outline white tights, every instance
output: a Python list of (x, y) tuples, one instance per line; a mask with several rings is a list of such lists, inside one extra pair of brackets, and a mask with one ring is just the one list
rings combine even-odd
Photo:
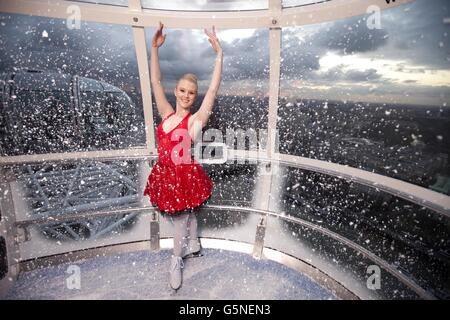
[(181, 257), (183, 249), (187, 246), (189, 240), (194, 240), (198, 238), (197, 229), (197, 218), (195, 213), (190, 210), (186, 210), (185, 212), (179, 213), (175, 215), (170, 217), (173, 223), (175, 228), (174, 235), (174, 245), (173, 252), (174, 256)]

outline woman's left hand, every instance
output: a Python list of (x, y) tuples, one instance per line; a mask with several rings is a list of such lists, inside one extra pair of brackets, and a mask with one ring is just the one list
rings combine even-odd
[(222, 54), (222, 49), (220, 45), (219, 41), (216, 35), (215, 29), (214, 25), (212, 28), (212, 32), (211, 32), (206, 29), (204, 29), (205, 33), (208, 37), (208, 41), (209, 41), (212, 47), (216, 52), (218, 54)]

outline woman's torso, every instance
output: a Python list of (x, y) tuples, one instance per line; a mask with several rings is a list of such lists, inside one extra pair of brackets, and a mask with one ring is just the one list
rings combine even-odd
[[(164, 128), (165, 121), (174, 116), (175, 112), (172, 112), (161, 122), (157, 128), (158, 150), (159, 162), (163, 164), (172, 166), (177, 165), (191, 163), (192, 160), (190, 150), (192, 143), (192, 139), (189, 133), (189, 120), (191, 116), (190, 111), (177, 125), (176, 122), (165, 128), (170, 130), (166, 132)], [(186, 150), (186, 155), (184, 154)]]

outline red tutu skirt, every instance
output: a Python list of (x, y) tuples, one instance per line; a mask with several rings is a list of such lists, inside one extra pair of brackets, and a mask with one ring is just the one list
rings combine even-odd
[(210, 178), (201, 166), (195, 161), (189, 164), (171, 165), (165, 165), (158, 161), (154, 166), (148, 178), (147, 184), (143, 195), (148, 195), (152, 204), (157, 206), (162, 211), (169, 213), (173, 213), (190, 208), (195, 208), (204, 202), (211, 194), (213, 183)]

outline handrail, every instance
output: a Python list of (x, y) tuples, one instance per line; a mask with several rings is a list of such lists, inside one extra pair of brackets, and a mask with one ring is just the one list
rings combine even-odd
[[(360, 253), (374, 262), (392, 275), (405, 285), (411, 289), (423, 299), (436, 299), (435, 297), (406, 276), (385, 260), (372, 253), (360, 245), (338, 234), (323, 227), (299, 218), (279, 214), (275, 212), (271, 211), (256, 209), (248, 207), (217, 205), (212, 205), (208, 204), (203, 206), (204, 209), (210, 210), (215, 209), (241, 212), (258, 213), (262, 215), (276, 217), (308, 228), (314, 230), (347, 246)], [(138, 211), (156, 211), (156, 207), (147, 206), (145, 207), (118, 209), (114, 210), (102, 211), (87, 214), (83, 213), (67, 216), (50, 216), (43, 218), (32, 219), (24, 221), (16, 221), (16, 227), (26, 227), (31, 225), (49, 223), (72, 221), (75, 219), (81, 219), (86, 218), (101, 217)]]
[[(429, 189), (408, 182), (360, 169), (336, 163), (331, 163), (326, 161), (285, 154), (275, 154), (273, 159), (257, 155), (259, 154), (252, 150), (228, 150), (228, 160), (248, 160), (250, 163), (255, 162), (268, 163), (288, 166), (319, 173), (355, 182), (374, 189), (378, 189), (429, 209), (450, 219), (450, 196), (445, 195)], [(106, 159), (88, 159), (91, 161), (110, 161), (127, 159), (132, 161), (135, 160), (145, 160), (152, 161), (158, 159), (157, 155), (147, 155), (134, 158), (128, 156), (122, 157), (113, 157)], [(73, 160), (60, 159), (54, 161), (57, 162), (75, 161)], [(1, 162), (0, 156), (0, 167), (8, 165)], [(41, 163), (37, 159), (34, 163)], [(9, 164), (10, 167), (14, 164)]]

